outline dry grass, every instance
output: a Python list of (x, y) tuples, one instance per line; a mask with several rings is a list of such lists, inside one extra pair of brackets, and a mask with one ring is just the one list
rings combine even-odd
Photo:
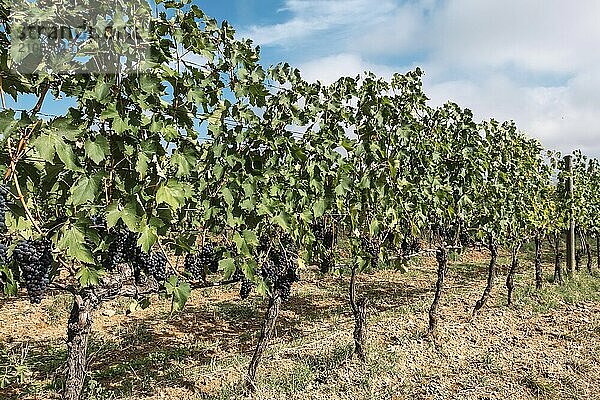
[[(435, 269), (431, 259), (418, 260), (408, 273), (381, 271), (360, 276), (359, 294), (370, 296), (369, 330), (369, 360), (362, 364), (352, 357), (351, 335), (352, 320), (346, 300), (347, 277), (324, 277), (307, 270), (289, 302), (284, 305), (278, 324), (278, 331), (259, 370), (260, 389), (258, 399), (600, 399), (600, 279), (585, 276), (584, 272), (561, 288), (548, 284), (540, 293), (531, 288), (532, 267), (526, 262), (519, 274), (515, 305), (507, 309), (502, 275), (498, 279), (490, 303), (475, 320), (470, 318), (472, 308), (485, 284), (485, 254), (472, 252), (452, 263), (440, 311), (439, 331), (435, 341), (425, 335), (427, 310), (432, 297)], [(127, 301), (109, 303), (97, 313), (91, 345), (91, 369), (85, 396), (89, 399), (220, 399), (243, 398), (240, 384), (260, 326), (263, 303), (258, 297), (239, 302), (235, 288), (195, 292), (184, 312), (168, 319), (169, 304), (157, 298), (151, 308), (126, 316)], [(0, 399), (56, 399), (65, 355), (64, 337), (69, 305), (67, 296), (44, 300), (41, 307), (33, 307), (24, 301), (3, 300), (0, 307)]]

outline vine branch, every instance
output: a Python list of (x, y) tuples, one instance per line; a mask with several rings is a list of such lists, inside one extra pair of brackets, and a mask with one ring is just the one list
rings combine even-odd
[(6, 109), (5, 94), (4, 95), (3, 84), (3, 79), (1, 75), (0, 76), (0, 97), (1, 105), (3, 109)]
[[(37, 222), (34, 218), (24, 198), (18, 179), (16, 168), (16, 162), (11, 155), (11, 162), (12, 178), (20, 201), (28, 218), (33, 225), (36, 230), (39, 234), (43, 235), (43, 233)], [(8, 144), (9, 154), (12, 155), (12, 147), (10, 137), (7, 142)]]
[(182, 276), (171, 262), (168, 256), (167, 257), (167, 253), (161, 242), (160, 237), (157, 241), (157, 243), (160, 249), (165, 255), (167, 259), (167, 263), (172, 270), (176, 275), (177, 276), (181, 278)]

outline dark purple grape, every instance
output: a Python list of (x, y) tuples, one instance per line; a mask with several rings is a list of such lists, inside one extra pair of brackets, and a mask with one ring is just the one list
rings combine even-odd
[(18, 243), (13, 251), (13, 259), (21, 272), (21, 278), (24, 280), (31, 303), (36, 304), (40, 304), (49, 283), (49, 272), (53, 262), (51, 250), (51, 242), (45, 239), (35, 240), (25, 240)]

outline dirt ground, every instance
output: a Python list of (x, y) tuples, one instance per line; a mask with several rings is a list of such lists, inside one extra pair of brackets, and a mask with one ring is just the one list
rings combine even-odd
[[(302, 283), (296, 286), (289, 301), (283, 305), (276, 334), (259, 369), (259, 390), (252, 398), (265, 399), (600, 399), (600, 279), (581, 272), (562, 287), (546, 281), (543, 291), (533, 289), (533, 267), (524, 261), (518, 275), (514, 306), (506, 307), (504, 280), (505, 268), (500, 268), (491, 300), (478, 316), (471, 318), (471, 311), (485, 284), (486, 254), (471, 252), (452, 262), (441, 305), (438, 335), (435, 339), (426, 335), (427, 311), (433, 295), (436, 269), (432, 259), (415, 260), (407, 273), (386, 270), (360, 275), (358, 296), (369, 296), (369, 356), (365, 364), (352, 357), (352, 316), (346, 298), (348, 276), (320, 276), (315, 270), (303, 271)], [(260, 327), (264, 303), (257, 295), (241, 302), (237, 296), (237, 287), (195, 291), (183, 312), (170, 317), (167, 300), (155, 298), (151, 307), (126, 315), (130, 305), (126, 298), (107, 304), (96, 313), (90, 348), (90, 371), (84, 398), (89, 399), (244, 399), (241, 385)], [(34, 306), (22, 299), (0, 299), (0, 399), (58, 399), (65, 356), (65, 333), (70, 304), (69, 297), (57, 296), (45, 299), (41, 306)], [(551, 265), (545, 264), (545, 272), (550, 275)]]

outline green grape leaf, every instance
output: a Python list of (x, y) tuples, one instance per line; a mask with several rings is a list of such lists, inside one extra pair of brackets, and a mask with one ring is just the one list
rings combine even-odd
[(56, 137), (53, 135), (46, 134), (42, 134), (33, 140), (32, 143), (33, 146), (41, 157), (46, 161), (51, 162), (53, 161), (56, 153), (55, 145)]
[(121, 210), (120, 212), (118, 203), (114, 202), (113, 201), (106, 209), (106, 211), (107, 227), (110, 228), (114, 227), (118, 222), (121, 217)]
[(290, 215), (287, 213), (282, 211), (278, 216), (273, 217), (273, 222), (280, 226), (287, 231), (290, 227), (291, 219)]
[(191, 294), (191, 287), (187, 282), (179, 283), (177, 276), (171, 276), (165, 285), (166, 292), (168, 296), (172, 296), (172, 311), (181, 311), (184, 307)]
[(231, 277), (234, 273), (236, 269), (235, 260), (231, 258), (227, 258), (219, 261), (218, 266), (219, 264), (219, 269), (223, 269), (224, 279), (227, 280), (231, 278)]
[(82, 176), (75, 184), (70, 190), (71, 194), (70, 203), (77, 206), (94, 200), (98, 191), (100, 182), (100, 176), (90, 177)]
[(313, 208), (313, 213), (315, 218), (319, 218), (325, 214), (326, 207), (326, 203), (325, 199), (320, 199), (314, 203)]
[(138, 156), (135, 167), (136, 173), (137, 171), (141, 179), (145, 178), (147, 173), (148, 167), (150, 160), (146, 154), (144, 153), (139, 153)]
[(234, 199), (232, 193), (230, 189), (226, 187), (223, 187), (222, 192), (225, 201), (229, 206), (233, 205)]
[(242, 235), (246, 243), (252, 246), (258, 246), (259, 242), (259, 241), (255, 232), (253, 231), (247, 230), (242, 231)]
[(85, 245), (85, 237), (83, 231), (79, 228), (75, 226), (68, 227), (66, 226), (62, 228), (62, 236), (58, 243), (58, 249), (65, 251), (68, 256), (76, 259), (84, 263), (91, 264), (95, 264), (95, 261), (89, 249)]
[(63, 140), (55, 140), (55, 148), (59, 158), (63, 163), (68, 170), (79, 172), (83, 170), (78, 166), (76, 161), (77, 159), (74, 153), (71, 145)]
[(97, 135), (94, 141), (86, 140), (84, 147), (86, 155), (91, 160), (98, 165), (110, 154), (110, 148), (108, 143), (105, 137), (101, 135)]
[(258, 285), (257, 284), (256, 290), (259, 295), (263, 297), (267, 297), (267, 296), (270, 292), (268, 284), (263, 280), (261, 280)]
[(103, 274), (103, 271), (87, 266), (83, 266), (79, 268), (75, 278), (79, 279), (80, 285), (83, 287), (94, 286), (98, 285)]
[(186, 198), (188, 195), (187, 191), (188, 191), (187, 187), (183, 184), (175, 180), (171, 179), (165, 183), (161, 184), (156, 194), (156, 200), (158, 204), (164, 203), (169, 205), (172, 209), (176, 210), (182, 207), (185, 203)]
[(148, 225), (143, 222), (141, 229), (141, 234), (138, 240), (137, 239), (137, 244), (141, 247), (144, 252), (148, 253), (153, 245), (155, 244), (158, 239), (157, 231), (156, 227)]

